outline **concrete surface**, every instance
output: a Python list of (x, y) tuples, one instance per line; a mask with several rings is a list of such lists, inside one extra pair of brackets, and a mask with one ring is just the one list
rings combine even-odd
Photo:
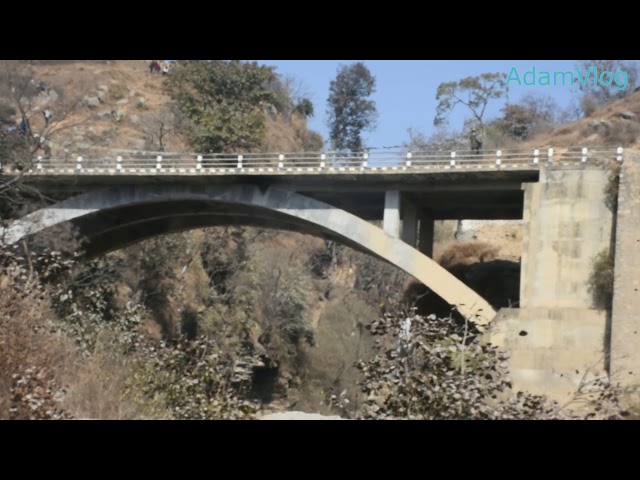
[(626, 158), (621, 170), (618, 203), (616, 233), (614, 290), (611, 327), (611, 371), (612, 379), (626, 386), (640, 385), (640, 260), (638, 256), (640, 252), (640, 155), (626, 156)]
[(606, 375), (604, 348), (607, 317), (604, 311), (575, 308), (525, 308), (521, 309), (501, 309), (492, 323), (487, 335), (490, 341), (506, 350), (510, 354), (509, 367), (515, 389), (548, 396), (559, 401), (565, 401), (574, 393), (583, 379), (590, 379)]
[[(69, 199), (28, 215), (16, 221), (3, 232), (5, 242), (14, 243), (28, 235), (37, 233), (49, 227), (72, 221), (91, 236), (92, 232), (82, 225), (83, 221), (100, 223), (102, 231), (92, 233), (99, 234), (109, 230), (113, 249), (149, 236), (148, 222), (171, 220), (165, 233), (194, 227), (193, 219), (196, 214), (204, 216), (203, 227), (207, 224), (206, 216), (213, 216), (212, 222), (227, 221), (241, 221), (250, 226), (260, 221), (265, 225), (286, 223), (298, 231), (319, 235), (325, 232), (349, 245), (357, 246), (363, 251), (389, 262), (416, 278), (478, 325), (485, 325), (493, 319), (495, 312), (483, 298), (424, 254), (366, 221), (332, 206), (290, 191), (273, 188), (262, 189), (253, 185), (181, 185), (128, 185), (95, 191)], [(129, 237), (118, 234), (118, 228), (126, 228), (129, 214), (135, 216), (137, 209), (153, 209), (156, 213), (141, 216), (129, 232)], [(187, 213), (173, 210), (186, 203), (190, 203)]]
[(554, 167), (543, 168), (539, 184), (525, 184), (524, 227), (520, 303), (522, 308), (538, 307), (557, 308), (579, 308), (588, 309), (593, 307), (593, 299), (587, 283), (593, 270), (593, 261), (597, 254), (610, 246), (613, 217), (605, 202), (605, 190), (608, 180), (608, 170), (596, 167)]

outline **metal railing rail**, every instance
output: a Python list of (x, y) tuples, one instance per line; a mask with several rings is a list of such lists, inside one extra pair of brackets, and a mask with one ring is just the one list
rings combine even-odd
[[(392, 171), (401, 171), (415, 173), (426, 173), (431, 170), (536, 168), (543, 164), (572, 164), (587, 163), (597, 160), (615, 159), (621, 163), (624, 151), (622, 147), (593, 149), (573, 147), (569, 148), (527, 149), (510, 149), (478, 152), (470, 151), (447, 152), (441, 151), (373, 151), (357, 153), (325, 152), (214, 154), (198, 154), (162, 152), (111, 151), (101, 155), (93, 155), (89, 157), (78, 156), (74, 158), (35, 158), (24, 174), (31, 175), (108, 174), (219, 174), (282, 174), (355, 173), (382, 173)], [(1, 173), (10, 174), (20, 171), (6, 164)]]

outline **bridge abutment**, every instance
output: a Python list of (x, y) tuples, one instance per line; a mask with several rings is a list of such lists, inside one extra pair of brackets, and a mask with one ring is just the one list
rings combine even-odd
[(589, 280), (593, 273), (595, 256), (611, 247), (613, 215), (607, 204), (606, 190), (610, 172), (602, 167), (579, 165), (575, 166), (546, 166), (542, 168), (539, 183), (524, 185), (524, 237), (521, 270), (520, 309), (501, 309), (492, 327), (491, 340), (511, 353), (511, 369), (515, 388), (564, 399), (575, 392), (583, 376), (600, 376), (606, 373), (606, 355), (608, 351), (607, 311), (597, 305), (589, 286)]
[(610, 369), (613, 380), (625, 386), (640, 386), (640, 262), (637, 258), (640, 247), (640, 155), (628, 156), (621, 167), (619, 189), (616, 228), (614, 286), (611, 326), (611, 350)]

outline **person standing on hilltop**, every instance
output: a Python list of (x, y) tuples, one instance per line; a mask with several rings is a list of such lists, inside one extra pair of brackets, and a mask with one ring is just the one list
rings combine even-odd
[(45, 128), (47, 128), (52, 118), (52, 113), (49, 109), (45, 109), (43, 112), (44, 117), (45, 121)]
[(153, 74), (155, 67), (155, 60), (152, 60), (149, 65), (150, 74)]

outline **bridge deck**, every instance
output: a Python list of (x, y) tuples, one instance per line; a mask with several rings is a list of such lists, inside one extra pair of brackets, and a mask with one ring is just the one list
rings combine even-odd
[[(352, 154), (326, 153), (198, 155), (194, 154), (134, 152), (67, 159), (37, 159), (22, 173), (24, 181), (50, 193), (75, 194), (94, 189), (130, 184), (253, 184), (265, 189), (271, 187), (291, 190), (343, 209), (367, 220), (382, 219), (384, 207), (384, 191), (395, 190), (402, 192), (404, 198), (435, 219), (517, 219), (522, 217), (523, 196), (522, 183), (538, 182), (540, 167), (568, 168), (587, 167), (603, 160), (622, 160), (622, 149), (591, 150), (575, 148), (537, 150), (501, 150), (479, 154), (472, 152), (421, 152), (391, 151)], [(3, 177), (20, 173), (5, 166)]]

